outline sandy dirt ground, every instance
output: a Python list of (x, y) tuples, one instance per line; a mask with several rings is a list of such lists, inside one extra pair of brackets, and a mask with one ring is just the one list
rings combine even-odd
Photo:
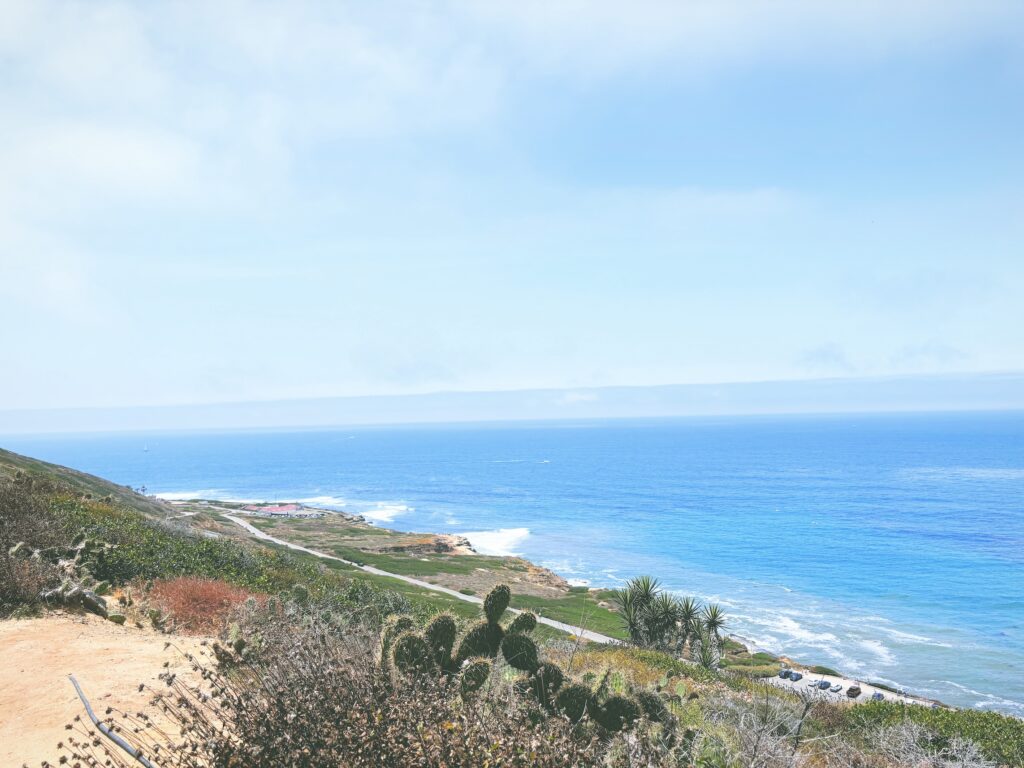
[(180, 651), (164, 646), (170, 638), (180, 650), (196, 653), (199, 649), (199, 639), (176, 636), (171, 638), (148, 629), (117, 625), (93, 615), (54, 613), (42, 618), (0, 621), (0, 766), (39, 766), (44, 759), (56, 764), (58, 754), (57, 744), (66, 736), (65, 725), (84, 710), (67, 676), (73, 673), (99, 716), (108, 705), (136, 711), (149, 701), (149, 694), (137, 691), (140, 684), (163, 685), (157, 678), (166, 662), (182, 676), (191, 675), (188, 664)]

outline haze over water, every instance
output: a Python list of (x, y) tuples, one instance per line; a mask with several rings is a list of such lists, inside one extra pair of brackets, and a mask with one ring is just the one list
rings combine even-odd
[(728, 611), (730, 631), (763, 648), (964, 706), (979, 706), (1024, 716), (1024, 412), (1005, 413), (763, 417), (256, 432), (131, 434), (5, 439), (4, 447), (168, 496), (304, 501), (360, 514), (395, 529), (464, 532), (480, 551), (520, 554), (582, 583), (613, 586), (636, 574), (655, 574), (671, 589), (716, 600)]

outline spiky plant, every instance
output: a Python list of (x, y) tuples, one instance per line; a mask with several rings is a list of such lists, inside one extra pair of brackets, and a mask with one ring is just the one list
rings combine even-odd
[(533, 695), (545, 709), (552, 710), (555, 704), (555, 697), (565, 681), (565, 675), (557, 665), (547, 662), (539, 665), (531, 679)]
[(457, 627), (455, 619), (450, 613), (440, 613), (430, 620), (424, 629), (424, 637), (431, 649), (435, 664), (441, 669), (447, 672), (453, 671), (452, 653), (457, 635)]
[(490, 660), (482, 658), (468, 660), (463, 666), (460, 675), (460, 691), (463, 698), (468, 697), (480, 690), (486, 683), (489, 678), (491, 670), (491, 664)]
[(579, 722), (586, 715), (591, 696), (591, 690), (585, 684), (574, 682), (560, 688), (555, 698), (555, 707), (574, 723)]
[(428, 674), (436, 669), (432, 650), (427, 642), (421, 634), (413, 632), (405, 632), (395, 639), (392, 654), (392, 659), (396, 670), (401, 673), (407, 675)]
[(495, 657), (500, 649), (502, 640), (505, 633), (500, 624), (485, 621), (481, 621), (471, 627), (460, 641), (456, 654), (456, 663), (460, 664), (467, 659), (477, 656)]
[(486, 596), (483, 603), (483, 609), (487, 622), (493, 624), (497, 624), (501, 619), (510, 602), (511, 596), (510, 588), (504, 584), (499, 584), (492, 589)]
[(392, 657), (392, 647), (395, 640), (398, 636), (415, 628), (415, 622), (410, 616), (400, 614), (389, 616), (385, 621), (381, 632), (378, 661), (382, 669), (389, 671)]
[(708, 630), (706, 626), (701, 626), (691, 640), (691, 654), (696, 662), (705, 669), (712, 671), (717, 669), (721, 660), (720, 647), (720, 640)]
[(631, 642), (636, 645), (646, 645), (647, 639), (645, 629), (643, 608), (632, 591), (628, 589), (616, 590), (612, 598), (618, 610), (623, 627), (627, 632)]
[(678, 608), (678, 615), (683, 644), (685, 644), (696, 631), (700, 621), (701, 604), (692, 597), (686, 596), (679, 601)]
[(701, 617), (704, 626), (716, 639), (720, 639), (720, 634), (726, 622), (726, 617), (724, 613), (717, 604), (712, 604), (705, 607)]
[(606, 730), (614, 733), (626, 728), (640, 718), (642, 714), (641, 706), (635, 699), (620, 695), (614, 695), (609, 697), (602, 703), (596, 705), (592, 703), (590, 709), (590, 717)]
[(655, 646), (666, 647), (672, 643), (673, 636), (678, 635), (679, 629), (680, 603), (678, 599), (666, 592), (659, 592), (648, 605), (646, 611), (647, 615), (648, 633)]
[(659, 695), (651, 691), (643, 690), (634, 692), (634, 697), (640, 705), (644, 714), (651, 722), (662, 723), (666, 723), (670, 720), (672, 716), (665, 703)]
[(505, 635), (501, 643), (501, 651), (508, 664), (516, 669), (532, 674), (537, 671), (539, 664), (537, 647), (533, 640), (521, 633), (510, 633)]
[(634, 594), (635, 598), (641, 607), (646, 607), (651, 604), (661, 591), (661, 583), (657, 578), (646, 575), (632, 578), (627, 582), (626, 589)]
[(537, 627), (537, 616), (531, 612), (526, 611), (518, 614), (508, 626), (507, 633), (530, 633)]

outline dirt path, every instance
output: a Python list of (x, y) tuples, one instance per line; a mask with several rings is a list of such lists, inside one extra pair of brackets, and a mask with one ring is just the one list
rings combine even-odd
[[(157, 678), (166, 662), (181, 675), (191, 674), (187, 663), (174, 648), (164, 649), (168, 638), (151, 630), (117, 625), (90, 614), (50, 614), (36, 619), (0, 621), (0, 766), (39, 766), (44, 759), (54, 762), (58, 754), (57, 745), (66, 735), (64, 726), (84, 711), (67, 676), (73, 673), (99, 716), (107, 705), (137, 711), (148, 702), (150, 694), (138, 691), (139, 684), (161, 685)], [(179, 649), (198, 652), (199, 639), (175, 636), (172, 640)]]
[[(232, 510), (217, 508), (224, 516), (244, 529), (260, 540), (267, 541), (298, 551), (324, 559), (338, 561), (370, 573), (397, 579), (424, 589), (442, 593), (463, 601), (476, 604), (482, 604), (482, 598), (466, 595), (454, 590), (411, 577), (385, 571), (372, 566), (362, 565), (337, 556), (321, 552), (271, 536), (236, 516), (228, 513)], [(619, 641), (605, 635), (547, 618), (538, 616), (538, 622), (590, 641), (617, 645)], [(509, 612), (518, 613), (516, 609), (509, 608)]]

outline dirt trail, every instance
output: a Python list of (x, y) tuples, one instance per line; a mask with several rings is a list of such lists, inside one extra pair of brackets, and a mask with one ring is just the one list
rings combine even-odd
[(39, 766), (44, 759), (56, 763), (57, 745), (66, 735), (64, 726), (84, 711), (67, 676), (73, 673), (99, 716), (108, 705), (133, 711), (142, 707), (149, 701), (149, 694), (137, 691), (139, 684), (162, 685), (157, 679), (166, 661), (180, 675), (191, 675), (188, 664), (175, 648), (164, 649), (168, 638), (181, 650), (198, 652), (200, 639), (176, 636), (172, 639), (148, 629), (116, 625), (93, 615), (50, 614), (38, 619), (0, 621), (0, 766)]

